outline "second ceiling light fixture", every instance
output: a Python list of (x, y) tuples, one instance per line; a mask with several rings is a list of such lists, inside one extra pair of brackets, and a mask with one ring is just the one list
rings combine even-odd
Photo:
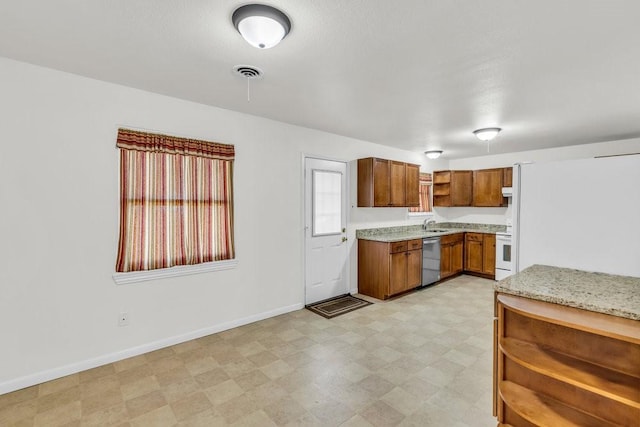
[(473, 132), (479, 140), (488, 142), (489, 141), (493, 140), (498, 134), (501, 130), (502, 129), (497, 127), (493, 127), (491, 128), (486, 128), (478, 129), (474, 131)]

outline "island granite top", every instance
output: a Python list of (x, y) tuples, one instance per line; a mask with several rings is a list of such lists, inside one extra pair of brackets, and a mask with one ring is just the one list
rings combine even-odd
[(603, 313), (635, 320), (640, 320), (640, 278), (615, 275), (541, 265), (533, 265), (522, 271), (498, 282), (494, 285), (494, 289), (499, 292), (586, 310)]

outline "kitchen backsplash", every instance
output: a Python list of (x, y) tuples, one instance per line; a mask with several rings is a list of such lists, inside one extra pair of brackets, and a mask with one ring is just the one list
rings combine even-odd
[[(428, 229), (436, 229), (440, 228), (459, 229), (466, 231), (491, 232), (492, 233), (506, 231), (506, 225), (469, 223), (449, 222), (439, 222), (441, 223), (431, 224)], [(405, 233), (422, 230), (422, 224), (410, 225), (365, 229), (356, 230), (356, 237), (358, 238), (368, 236), (372, 236), (397, 233)]]
[(502, 232), (506, 231), (506, 225), (492, 224), (466, 223), (454, 222), (440, 222), (429, 227), (432, 228), (458, 228), (468, 230), (473, 230), (491, 232)]

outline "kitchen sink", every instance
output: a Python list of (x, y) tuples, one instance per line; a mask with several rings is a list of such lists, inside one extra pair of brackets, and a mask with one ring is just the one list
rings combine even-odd
[(430, 229), (428, 230), (424, 230), (427, 232), (433, 232), (438, 233), (447, 232), (451, 230), (441, 229)]

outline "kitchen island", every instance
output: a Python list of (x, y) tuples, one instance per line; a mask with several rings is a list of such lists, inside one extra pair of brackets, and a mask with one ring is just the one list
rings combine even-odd
[(498, 426), (592, 426), (639, 425), (640, 415), (640, 278), (636, 278), (536, 265), (495, 284), (494, 363), (494, 413), (498, 418)]

